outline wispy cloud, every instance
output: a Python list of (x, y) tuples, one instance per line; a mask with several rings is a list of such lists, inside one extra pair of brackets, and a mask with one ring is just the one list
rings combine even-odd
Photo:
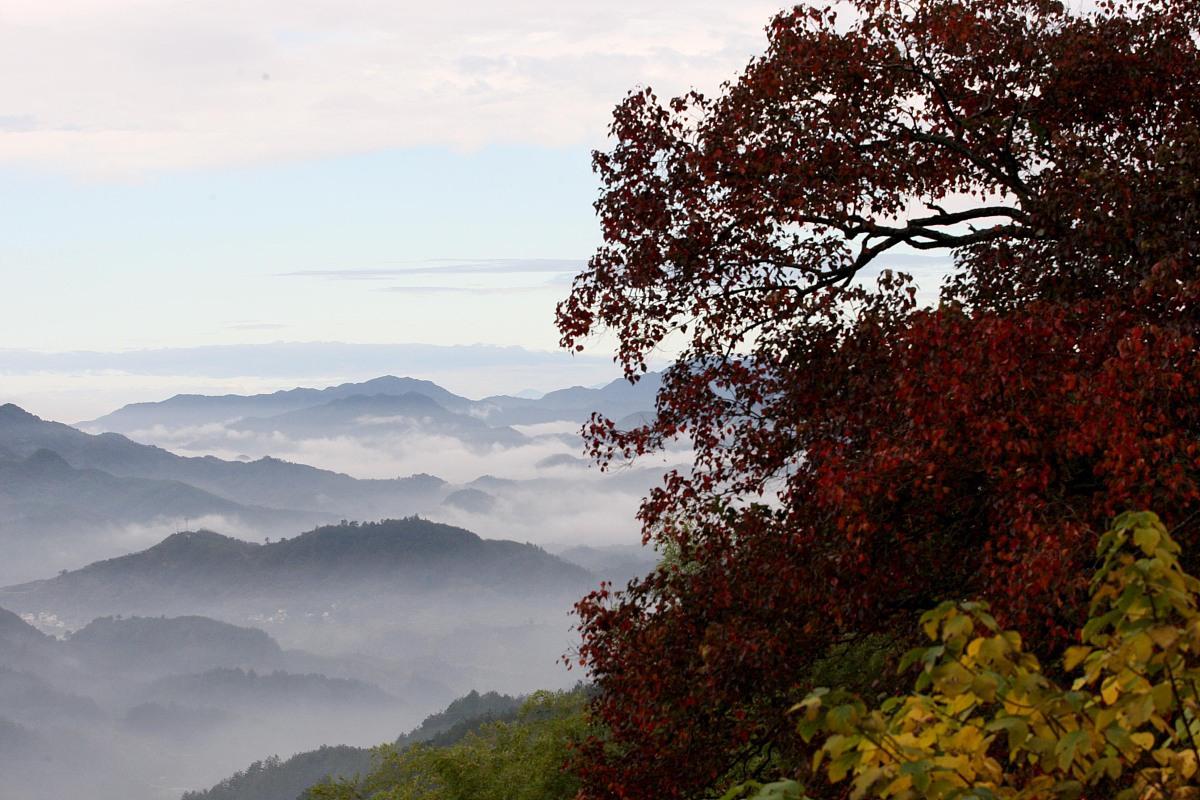
[(550, 274), (578, 273), (587, 263), (581, 259), (484, 259), (472, 260), (438, 259), (418, 262), (402, 262), (392, 265), (378, 267), (306, 270), (276, 273), (280, 277), (321, 278), (343, 280), (385, 280), (426, 275), (477, 275)]
[(284, 329), (290, 326), (278, 323), (266, 322), (238, 322), (225, 325), (226, 329), (235, 330), (249, 331), (278, 330)]
[(474, 286), (446, 286), (442, 285), (426, 286), (418, 285), (408, 286), (402, 285), (385, 287), (380, 290), (393, 293), (418, 295), (422, 294), (437, 295), (459, 294), (466, 295), (493, 295), (519, 293), (534, 293), (553, 288), (554, 284), (548, 283), (536, 286), (494, 286), (490, 287)]

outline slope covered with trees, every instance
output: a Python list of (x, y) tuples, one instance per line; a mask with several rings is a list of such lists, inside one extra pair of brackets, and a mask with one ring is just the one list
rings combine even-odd
[(582, 711), (586, 693), (581, 688), (571, 692), (537, 692), (525, 701), (511, 721), (496, 721), (476, 726), (456, 742), (385, 745), (375, 751), (375, 766), (367, 775), (316, 784), (305, 793), (304, 800), (349, 800), (418, 797), (437, 800), (568, 800), (578, 790), (578, 779), (563, 767), (571, 746), (583, 736), (588, 726)]
[[(285, 760), (275, 756), (256, 762), (208, 790), (184, 793), (183, 800), (295, 800), (313, 785), (355, 781), (368, 775), (379, 757), (371, 749), (340, 746), (326, 746), (313, 751), (298, 754)], [(515, 719), (522, 702), (512, 697), (491, 692), (472, 692), (454, 701), (445, 709), (429, 716), (416, 728), (385, 748), (390, 752), (401, 752), (421, 742), (435, 748), (452, 746), (484, 727), (499, 722), (509, 722)]]

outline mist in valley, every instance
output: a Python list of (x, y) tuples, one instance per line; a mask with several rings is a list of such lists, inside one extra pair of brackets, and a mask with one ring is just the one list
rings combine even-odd
[(573, 647), (573, 603), (604, 579), (620, 583), (650, 571), (658, 555), (642, 547), (633, 517), (639, 500), (683, 451), (658, 464), (601, 471), (584, 458), (579, 429), (592, 407), (635, 425), (653, 413), (653, 386), (610, 385), (542, 397), (467, 399), (427, 382), (382, 378), (360, 384), (234, 398), (193, 396), (137, 404), (75, 426), (41, 418), (15, 405), (0, 406), (0, 528), (6, 555), (0, 566), (0, 762), (15, 796), (37, 798), (85, 793), (100, 800), (157, 800), (203, 790), (272, 756), (338, 760), (322, 746), (346, 746), (345, 768), (368, 757), (363, 749), (394, 740), (475, 690), (518, 698), (539, 689), (567, 688), (584, 677), (566, 667)]
[(0, 124), (0, 203), (6, 219), (0, 250), (0, 800), (294, 800), (319, 779), (367, 770), (373, 745), (453, 740), (487, 720), (512, 718), (525, 694), (587, 683), (576, 656), (575, 603), (606, 580), (618, 588), (654, 569), (661, 554), (643, 546), (638, 506), (669, 470), (692, 463), (687, 444), (603, 472), (590, 459), (580, 432), (596, 412), (629, 429), (653, 419), (666, 349), (637, 384), (620, 379), (615, 337), (601, 332), (584, 349), (563, 350), (554, 312), (600, 239), (590, 152), (601, 143), (613, 103), (639, 81), (710, 61), (703, 78), (721, 81), (758, 49), (764, 9), (593, 9), (477, 7), (168, 4), (146, 8), (108, 0), (76, 7), (16, 2), (0, 35), (21, 76), (6, 85)]

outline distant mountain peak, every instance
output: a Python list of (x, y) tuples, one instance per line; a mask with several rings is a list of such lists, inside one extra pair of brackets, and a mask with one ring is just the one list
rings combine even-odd
[(201, 543), (230, 543), (234, 544), (256, 546), (251, 543), (205, 529), (190, 531), (182, 531), (170, 535), (154, 547), (173, 546)]
[(0, 406), (0, 422), (16, 421), (25, 422), (42, 422), (40, 418), (12, 403), (6, 403)]

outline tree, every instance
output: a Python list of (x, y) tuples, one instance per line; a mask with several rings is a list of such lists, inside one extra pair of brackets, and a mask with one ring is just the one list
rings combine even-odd
[[(802, 743), (780, 736), (779, 713), (807, 690), (797, 672), (842, 639), (894, 628), (898, 619), (948, 598), (975, 596), (989, 601), (1002, 623), (1024, 629), (1047, 655), (1067, 642), (1086, 614), (1087, 574), (1096, 533), (1126, 508), (1170, 508), (1181, 541), (1196, 543), (1200, 516), (1200, 286), (1196, 271), (1200, 224), (1200, 6), (1188, 0), (1105, 0), (1094, 13), (1067, 13), (1053, 0), (854, 0), (849, 20), (828, 8), (796, 8), (770, 22), (768, 49), (715, 98), (696, 94), (660, 103), (650, 89), (633, 93), (615, 110), (612, 150), (595, 155), (604, 241), (557, 311), (564, 346), (577, 347), (598, 330), (615, 332), (626, 376), (637, 379), (656, 347), (678, 348), (678, 359), (665, 373), (654, 422), (630, 432), (595, 417), (586, 429), (601, 464), (649, 453), (682, 436), (695, 450), (692, 469), (670, 474), (639, 511), (647, 537), (674, 543), (688, 571), (665, 567), (619, 593), (606, 586), (581, 602), (581, 660), (602, 690), (592, 710), (610, 733), (581, 749), (579, 767), (588, 797), (692, 797), (773, 761), (798, 757)], [(908, 276), (882, 268), (898, 250), (947, 253), (955, 266), (936, 307), (919, 307)]]
[[(820, 688), (795, 707), (802, 737), (825, 737), (814, 763), (833, 784), (853, 777), (853, 797), (941, 800), (1043, 800), (1091, 796), (1131, 799), (1181, 800), (1200, 796), (1200, 610), (1197, 605), (1200, 582), (1181, 568), (1178, 545), (1154, 513), (1124, 513), (1099, 543), (1101, 566), (1092, 581), (1091, 616), (1079, 635), (1084, 644), (1066, 651), (1065, 669), (1078, 675), (1066, 689), (1047, 676), (1016, 631), (1002, 631), (984, 604), (947, 602), (921, 616), (921, 626), (932, 644), (911, 650), (904, 662), (921, 666), (914, 693), (888, 699), (876, 710), (856, 696)], [(803, 793), (798, 780), (770, 783), (758, 797)]]
[(328, 781), (310, 788), (305, 796), (309, 800), (571, 800), (578, 788), (578, 780), (564, 769), (570, 744), (585, 734), (587, 726), (583, 713), (585, 690), (579, 689), (569, 692), (536, 692), (525, 701), (514, 720), (485, 723), (453, 744), (441, 746), (420, 742), (405, 746), (387, 745), (377, 749), (375, 769), (362, 778)]

